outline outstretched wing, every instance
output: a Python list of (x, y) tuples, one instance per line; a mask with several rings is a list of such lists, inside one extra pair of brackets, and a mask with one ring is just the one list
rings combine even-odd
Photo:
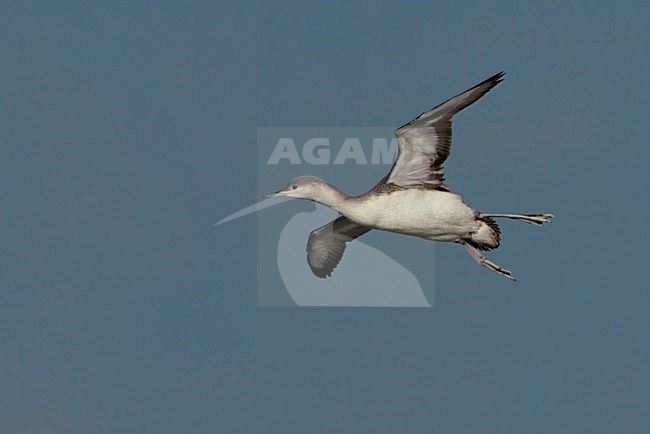
[(391, 183), (402, 186), (421, 186), (427, 188), (448, 191), (447, 187), (444, 183), (444, 170), (442, 166), (450, 153), (452, 134), (452, 117), (460, 111), (475, 102), (501, 81), (505, 73), (500, 72), (472, 88), (452, 98), (419, 116), (396, 130), (395, 134), (398, 140), (398, 152), (396, 160), (391, 170), (385, 179), (385, 183)]
[(345, 250), (347, 243), (368, 232), (370, 228), (359, 225), (353, 222), (345, 217), (341, 216), (329, 223), (311, 232), (307, 245), (307, 260), (310, 268), (315, 276), (322, 278), (330, 276), (339, 263)]

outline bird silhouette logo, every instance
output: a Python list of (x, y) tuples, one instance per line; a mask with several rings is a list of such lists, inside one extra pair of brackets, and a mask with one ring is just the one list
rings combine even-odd
[[(316, 206), (312, 212), (299, 212), (288, 220), (280, 232), (277, 248), (277, 270), (289, 296), (297, 306), (368, 307), (431, 307), (417, 278), (408, 269), (385, 253), (359, 240), (351, 243), (346, 254), (346, 260), (339, 265), (337, 272), (327, 279), (316, 278), (310, 270), (305, 259), (305, 234), (332, 218), (336, 214), (327, 208)], [(220, 220), (215, 225), (219, 226), (254, 213), (262, 212), (267, 208), (287, 202), (290, 198), (271, 198), (262, 200), (253, 205), (244, 208)], [(264, 290), (264, 283), (260, 282), (260, 291)]]

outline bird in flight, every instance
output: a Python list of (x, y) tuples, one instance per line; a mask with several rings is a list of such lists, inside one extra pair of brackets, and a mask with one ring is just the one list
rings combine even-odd
[(554, 218), (553, 214), (500, 214), (480, 212), (464, 203), (459, 195), (452, 193), (445, 183), (444, 163), (450, 154), (453, 116), (475, 102), (502, 81), (505, 73), (501, 72), (415, 118), (395, 131), (398, 147), (396, 159), (389, 173), (367, 193), (359, 196), (348, 196), (332, 185), (318, 178), (308, 176), (296, 178), (279, 191), (265, 195), (265, 197), (289, 197), (309, 200), (326, 206), (338, 212), (341, 216), (310, 233), (307, 245), (307, 260), (312, 273), (319, 278), (329, 277), (340, 262), (347, 244), (371, 230), (379, 230), (419, 237), (432, 241), (458, 243), (481, 265), (507, 278), (515, 280), (512, 273), (486, 258), (480, 251), (490, 251), (500, 246), (500, 229), (494, 218), (509, 218), (540, 226)]

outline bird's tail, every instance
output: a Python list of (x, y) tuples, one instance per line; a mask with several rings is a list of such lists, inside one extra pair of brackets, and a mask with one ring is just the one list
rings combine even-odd
[(480, 216), (481, 225), (477, 231), (471, 234), (471, 237), (465, 240), (469, 244), (474, 247), (481, 250), (488, 251), (498, 248), (500, 244), (500, 238), (501, 232), (497, 223), (492, 219), (488, 217)]

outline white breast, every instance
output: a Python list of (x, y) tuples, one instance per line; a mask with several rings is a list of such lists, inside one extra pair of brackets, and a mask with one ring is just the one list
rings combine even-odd
[(451, 193), (434, 190), (407, 189), (386, 194), (370, 195), (352, 201), (340, 211), (343, 215), (360, 224), (383, 230), (407, 234), (440, 241), (454, 241), (476, 230), (479, 225), (475, 218), (474, 210), (463, 203), (459, 196)]

